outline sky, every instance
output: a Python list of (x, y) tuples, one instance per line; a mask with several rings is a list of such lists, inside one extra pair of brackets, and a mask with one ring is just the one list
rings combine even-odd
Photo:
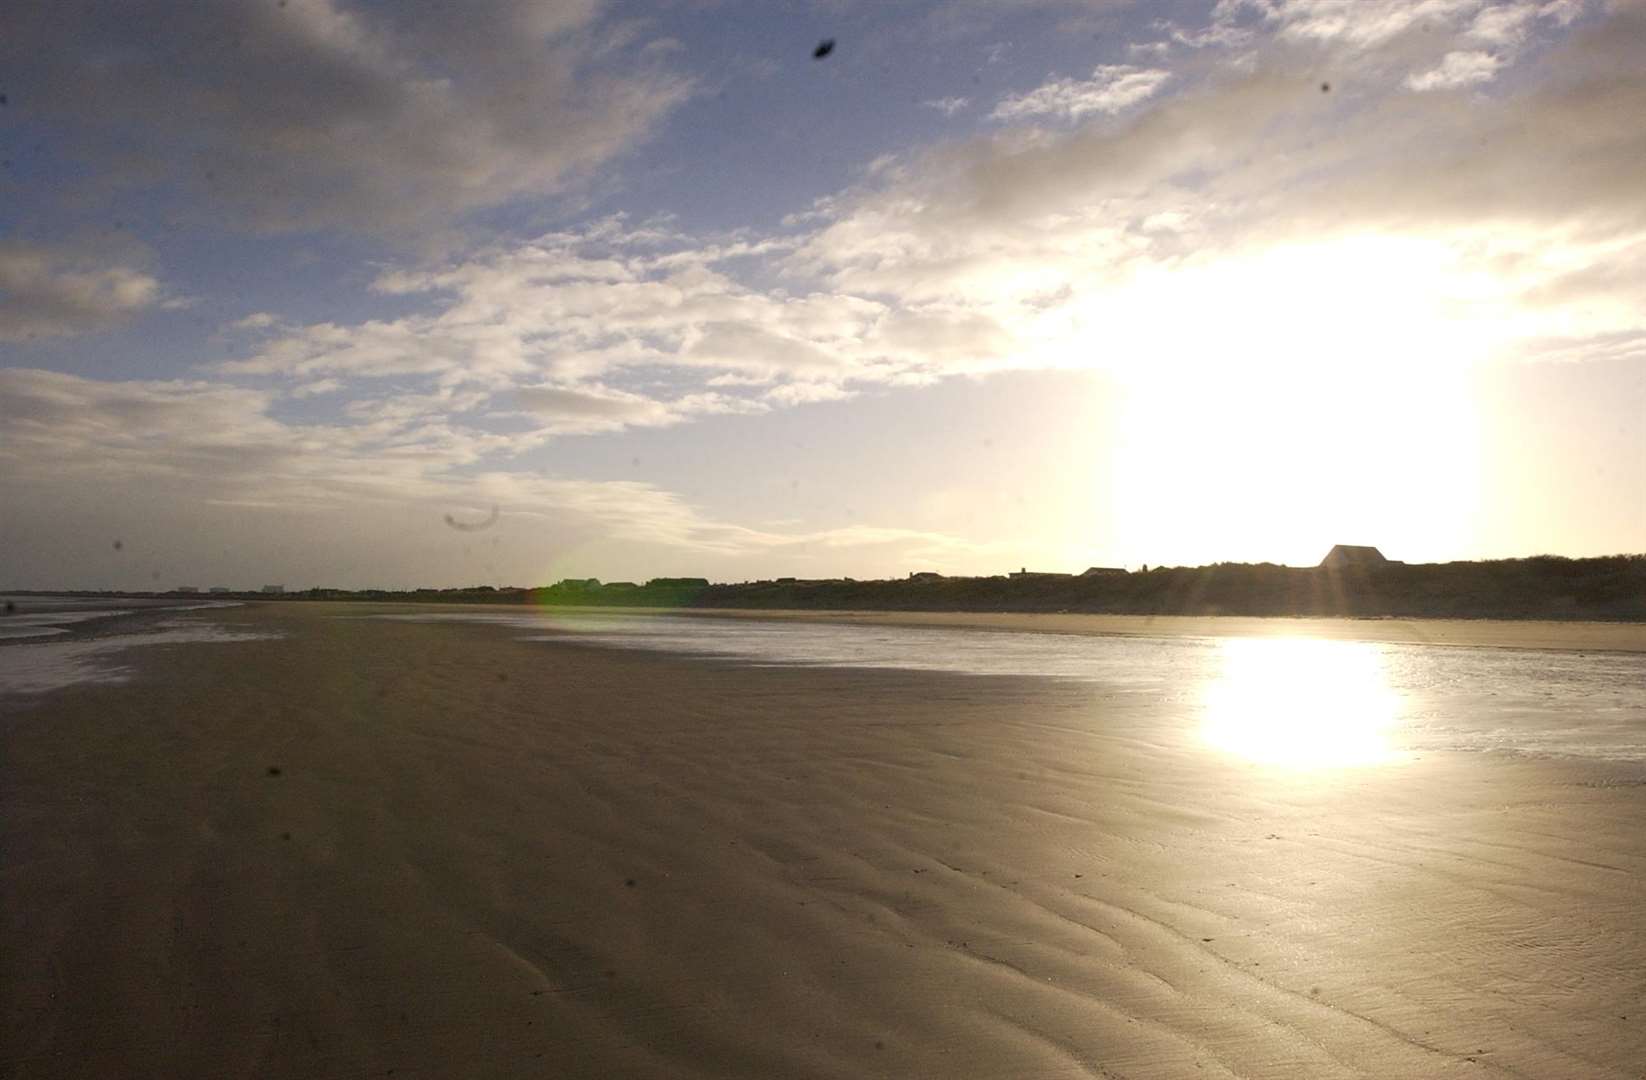
[(382, 587), (545, 584), (566, 577), (880, 577), (1245, 561), (1311, 565), (1334, 543), (1372, 544), (1406, 562), (1646, 551), (1646, 0), (735, 0), (420, 2), (61, 2), (0, 14), (0, 588)]

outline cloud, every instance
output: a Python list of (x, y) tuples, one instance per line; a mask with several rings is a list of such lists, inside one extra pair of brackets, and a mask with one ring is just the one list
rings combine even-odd
[(1405, 85), (1414, 91), (1442, 90), (1453, 89), (1490, 81), (1496, 74), (1503, 62), (1497, 57), (1487, 52), (1473, 50), (1448, 52), (1439, 66), (1421, 74), (1415, 74), (1407, 78)]
[(1255, 11), (1276, 27), (1282, 37), (1298, 40), (1339, 43), (1359, 49), (1379, 47), (1406, 33), (1445, 25), (1474, 15), (1488, 0), (1220, 0), (1216, 12), (1225, 19), (1246, 11)]
[[(809, 565), (816, 549), (874, 548), (890, 559), (956, 560), (973, 549), (959, 538), (929, 531), (858, 527), (788, 532), (743, 527), (707, 516), (674, 493), (643, 482), (569, 479), (505, 465), (521, 444), (487, 440), (431, 425), (414, 432), (387, 433), (367, 425), (295, 423), (272, 416), (273, 394), (197, 381), (104, 381), (33, 369), (0, 369), (0, 417), (8, 436), (0, 445), (0, 492), (7, 504), (8, 582), (50, 581), (66, 565), (83, 582), (86, 564), (59, 564), (61, 551), (86, 546), (68, 525), (94, 507), (99, 530), (123, 519), (140, 523), (150, 549), (161, 549), (171, 574), (202, 565), (230, 566), (221, 573), (321, 576), (338, 584), (471, 583), (474, 578), (536, 584), (553, 578), (544, 551), (627, 545), (648, 552), (646, 561), (689, 568), (717, 558), (732, 566), (754, 555)], [(450, 533), (441, 520), (489, 514), (494, 506), (519, 551), (485, 573), (439, 544)], [(587, 414), (594, 395), (536, 395), (536, 403), (558, 413)], [(270, 543), (270, 537), (335, 535), (336, 545), (306, 540), (293, 550)], [(220, 549), (230, 536), (241, 549), (227, 555)]]
[(109, 266), (96, 254), (10, 242), (0, 242), (0, 340), (18, 341), (79, 334), (106, 329), (132, 315), (162, 303), (162, 288), (157, 278), (128, 266)]
[[(784, 236), (693, 237), (672, 224), (612, 218), (444, 262), (385, 269), (373, 287), (418, 305), (396, 319), (283, 327), (213, 373), (298, 395), (342, 389), (356, 398), (349, 415), (381, 433), (430, 423), (523, 446), (562, 436), (673, 424), (707, 415), (799, 406), (884, 387), (1019, 368), (1137, 368), (1160, 356), (1217, 356), (1237, 339), (1250, 356), (1315, 354), (1308, 337), (1381, 310), (1380, 331), (1357, 335), (1325, 362), (1351, 366), (1422, 331), (1462, 335), (1457, 356), (1520, 355), (1646, 327), (1641, 293), (1596, 269), (1634, 263), (1646, 242), (1646, 203), (1636, 179), (1646, 137), (1634, 117), (1646, 112), (1646, 81), (1628, 11), (1563, 32), (1551, 18), (1507, 17), (1452, 5), (1452, 44), (1475, 32), (1506, 41), (1522, 32), (1534, 72), (1498, 97), (1408, 94), (1402, 85), (1411, 55), (1390, 36), (1338, 27), (1363, 55), (1352, 97), (1319, 92), (1317, 60), (1278, 32), (1242, 66), (1197, 63), (1198, 78), (1122, 117), (1049, 130), (1014, 124), (912, 153), (819, 203)], [(505, 436), (492, 420), (531, 425)]]
[(1098, 66), (1089, 80), (1060, 79), (1049, 82), (1027, 93), (1006, 98), (997, 105), (990, 116), (997, 120), (1013, 120), (1043, 116), (1076, 120), (1093, 113), (1116, 114), (1154, 95), (1172, 77), (1168, 71), (1121, 65)]
[(593, 384), (574, 386), (524, 386), (513, 392), (513, 399), (520, 409), (543, 422), (546, 430), (556, 435), (585, 434), (635, 427), (669, 426), (702, 415), (760, 411), (761, 404), (714, 392), (705, 392), (664, 400)]
[(221, 220), (262, 229), (344, 228), (401, 234), (464, 211), (559, 188), (631, 145), (690, 92), (689, 82), (666, 68), (668, 48), (648, 48), (621, 24), (603, 24), (596, 0), (501, 0), (473, 5), (348, 3), (343, 0), (292, 0), (288, 4), (213, 2), (181, 6), (160, 0), (107, 5), (69, 1), (14, 12), (0, 44), (12, 114), (51, 122), (71, 137), (73, 150), (111, 184), (182, 187), (217, 210)]
[(892, 360), (868, 347), (884, 308), (870, 299), (820, 292), (797, 295), (746, 285), (724, 269), (726, 262), (786, 251), (786, 244), (706, 243), (673, 237), (666, 246), (649, 230), (615, 232), (599, 223), (584, 232), (556, 234), (483, 253), (435, 269), (389, 271), (377, 283), (380, 291), (429, 297), (424, 312), (392, 320), (312, 324), (259, 343), (252, 355), (217, 366), (223, 375), (353, 379), (426, 378), (444, 385), (474, 385), (500, 392), (548, 380), (562, 388), (627, 372), (669, 368), (700, 385), (717, 374), (737, 373), (747, 385), (774, 384), (791, 379), (848, 381)]
[[(1604, 294), (1580, 271), (1634, 259), (1646, 241), (1646, 193), (1637, 178), (1646, 154), (1646, 24), (1641, 5), (1620, 6), (1563, 31), (1554, 17), (1483, 11), (1483, 4), (1243, 4), (1223, 5), (1223, 18), (1260, 16), (1271, 37), (1233, 63), (1196, 62), (1199, 78), (1121, 118), (1054, 131), (1002, 130), (907, 155), (895, 174), (836, 197), (790, 262), (844, 292), (873, 296), (892, 310), (937, 304), (987, 317), (1010, 345), (983, 350), (1001, 365), (1094, 365), (1218, 349), (1218, 337), (1273, 340), (1313, 304), (1352, 324), (1384, 303), (1408, 325), (1471, 327), (1497, 354), (1514, 355), (1546, 333), (1566, 339), (1627, 333), (1646, 324), (1646, 295), (1609, 286)], [(1526, 67), (1511, 89), (1491, 97), (1405, 93), (1419, 17), (1448, 18), (1451, 31), (1420, 55), (1439, 55), (1471, 34), (1518, 43), (1515, 60)], [(1320, 93), (1321, 41), (1331, 44), (1332, 74), (1351, 90)], [(1253, 292), (1260, 273), (1274, 275), (1267, 292)], [(1550, 298), (1543, 305), (1520, 305), (1531, 294)], [(1228, 295), (1250, 301), (1244, 315)]]
[(922, 101), (924, 107), (935, 109), (947, 116), (953, 116), (967, 108), (970, 104), (970, 98), (955, 96)]

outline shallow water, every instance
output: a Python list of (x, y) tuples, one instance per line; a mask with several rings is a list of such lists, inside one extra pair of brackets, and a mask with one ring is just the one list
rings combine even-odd
[(1097, 636), (646, 615), (463, 612), (389, 614), (379, 618), (487, 623), (518, 630), (523, 637), (688, 654), (740, 663), (936, 671), (976, 675), (1048, 677), (1095, 684), (1107, 694), (1170, 707), (1199, 727), (1208, 742), (1254, 760), (1299, 764), (1355, 764), (1394, 760), (1427, 750), (1488, 750), (1646, 761), (1646, 654), (1570, 652), (1282, 638)]
[[(189, 645), (268, 640), (280, 635), (231, 629), (199, 618), (169, 618), (141, 631), (103, 636), (84, 640), (33, 642), (0, 648), (0, 695), (13, 696), (36, 695), (80, 684), (128, 682), (135, 671), (125, 660), (128, 650), (157, 645)], [(117, 614), (121, 612), (102, 612), (98, 615)]]
[(16, 640), (63, 635), (98, 620), (133, 614), (140, 611), (164, 612), (171, 611), (180, 612), (240, 606), (236, 601), (185, 600), (174, 598), (147, 598), (31, 594), (0, 594), (0, 605), (4, 605), (4, 614), (0, 616), (0, 641)]

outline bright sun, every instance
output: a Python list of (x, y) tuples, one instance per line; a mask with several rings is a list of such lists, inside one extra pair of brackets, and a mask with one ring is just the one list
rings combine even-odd
[(1474, 494), (1479, 487), (1478, 428), (1471, 369), (1489, 340), (1470, 313), (1469, 299), (1482, 288), (1448, 260), (1446, 247), (1389, 237), (1286, 247), (1143, 277), (1106, 296), (1090, 321), (1090, 337), (1102, 335), (1125, 399), (1114, 447), (1110, 495), (1113, 520), (1129, 522), (1127, 553), (1138, 561), (1193, 563), (1222, 560), (1309, 563), (1335, 543), (1371, 543), (1393, 552), (1445, 555), (1468, 545), (1474, 531)]

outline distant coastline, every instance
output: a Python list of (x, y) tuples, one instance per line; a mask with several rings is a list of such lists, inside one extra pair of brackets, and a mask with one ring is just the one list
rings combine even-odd
[[(927, 573), (892, 580), (784, 579), (720, 584), (692, 578), (658, 578), (643, 584), (572, 579), (545, 586), (393, 590), (318, 588), (274, 593), (264, 590), (212, 594), (214, 600), (418, 602), (588, 607), (844, 612), (1079, 614), (1087, 615), (1390, 618), (1646, 622), (1646, 553), (1577, 559), (1549, 556), (1495, 561), (1298, 568), (1267, 564), (1233, 564), (1082, 575), (1021, 574), (984, 577), (949, 577)], [(54, 589), (54, 595), (172, 597), (191, 593), (74, 593)]]

